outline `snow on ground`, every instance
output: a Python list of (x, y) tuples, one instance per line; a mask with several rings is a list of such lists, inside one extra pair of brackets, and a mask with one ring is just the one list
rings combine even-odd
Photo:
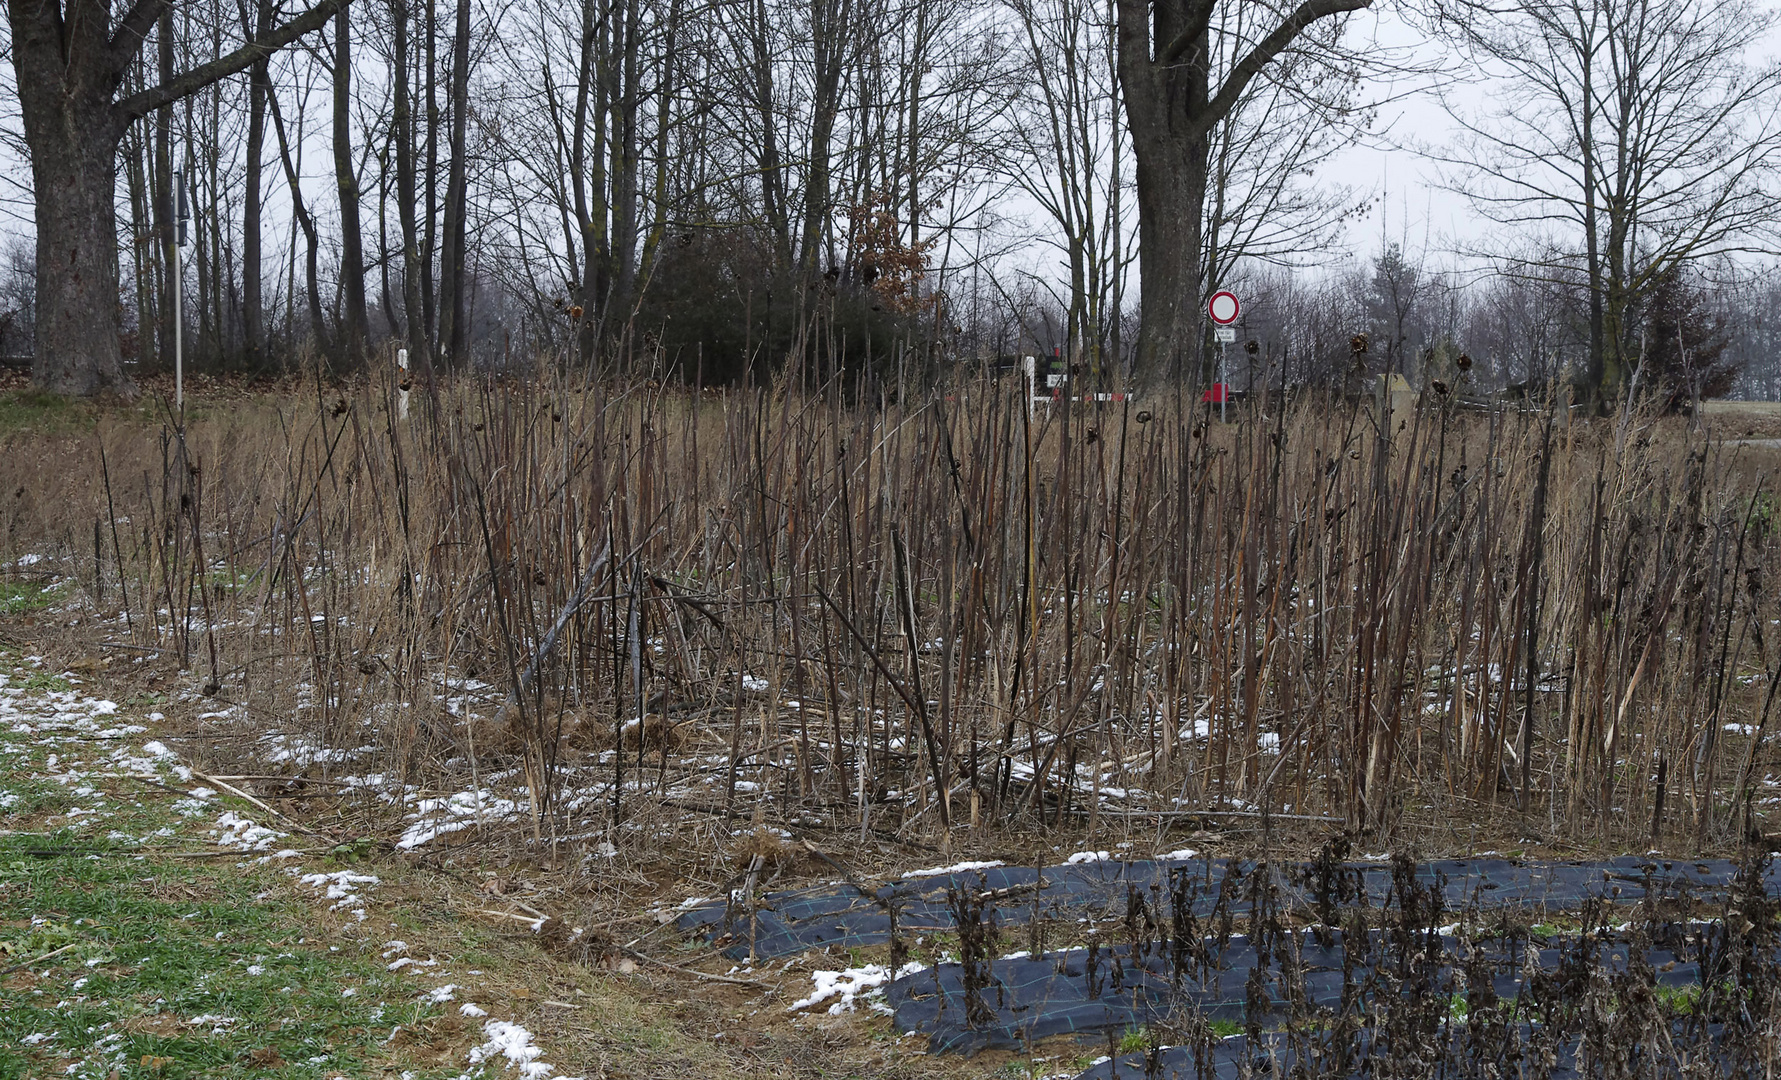
[(973, 862), (962, 862), (949, 866), (915, 870), (904, 872), (900, 877), (907, 879), (970, 872), (1004, 866), (1004, 862), (996, 860)]
[(520, 816), (524, 808), (516, 801), (496, 796), (487, 791), (462, 791), (443, 798), (425, 798), (418, 801), (410, 817), (413, 822), (395, 844), (400, 849), (411, 850), (440, 836), (481, 825), (511, 820)]
[[(61, 813), (64, 821), (111, 837), (115, 842), (141, 844), (151, 838), (123, 834), (111, 824), (121, 806), (92, 782), (126, 777), (152, 781), (179, 794), (169, 806), (209, 843), (263, 863), (279, 860), (298, 888), (331, 911), (349, 912), (358, 923), (370, 918), (378, 876), (353, 870), (308, 869), (296, 863), (304, 853), (275, 845), (290, 835), (222, 805), (216, 789), (192, 785), (193, 773), (165, 743), (148, 737), (147, 725), (118, 722), (119, 704), (80, 692), (73, 676), (52, 677), (43, 672), (27, 678), (0, 671), (0, 727), (46, 753), (38, 777), (65, 786), (79, 804)], [(467, 999), (476, 989), (468, 980), (480, 972), (455, 973), (437, 959), (409, 957), (407, 942), (392, 940), (382, 946), (390, 970), (404, 970), (421, 982), (415, 997), (440, 1006), (457, 1000), (461, 1015), (481, 1020), (485, 1041), (468, 1052), (466, 1077), (516, 1075), (526, 1080), (578, 1080), (559, 1077), (531, 1033), (517, 1022), (490, 1017), (487, 1008)], [(517, 803), (484, 794), (464, 793), (447, 799), (419, 800), (402, 847), (411, 848), (435, 836), (483, 821), (509, 819), (522, 811)], [(276, 743), (271, 749), (291, 763), (329, 761), (333, 753), (293, 741)], [(237, 1022), (234, 1017), (206, 1013), (182, 1022), (190, 1028), (220, 1032)], [(96, 1043), (93, 1049), (108, 1055), (123, 1044), (123, 1035)], [(21, 1039), (31, 1047), (54, 1041), (54, 1033), (40, 1032)], [(0, 792), (0, 811), (19, 803), (18, 792)], [(24, 754), (26, 744), (0, 745), (0, 754)], [(175, 838), (184, 829), (155, 829), (155, 839)], [(245, 969), (249, 977), (265, 973), (257, 963)], [(381, 787), (381, 778), (365, 778), (364, 787)], [(151, 712), (146, 719), (160, 721), (163, 715)], [(346, 987), (342, 995), (357, 994), (357, 988)], [(39, 658), (25, 659), (41, 669)]]
[(470, 1052), (469, 1060), (472, 1065), (504, 1056), (508, 1063), (518, 1066), (520, 1075), (528, 1080), (541, 1080), (552, 1075), (555, 1071), (553, 1066), (538, 1060), (544, 1051), (533, 1042), (533, 1035), (525, 1028), (509, 1021), (489, 1020), (482, 1025), (488, 1041)]
[(817, 970), (812, 973), (813, 991), (811, 995), (800, 1000), (788, 1007), (787, 1012), (798, 1012), (833, 998), (839, 999), (828, 1007), (827, 1014), (834, 1015), (854, 1011), (857, 999), (881, 997), (883, 986), (896, 979), (925, 970), (927, 965), (911, 961), (893, 973), (888, 966), (875, 964), (837, 971)]

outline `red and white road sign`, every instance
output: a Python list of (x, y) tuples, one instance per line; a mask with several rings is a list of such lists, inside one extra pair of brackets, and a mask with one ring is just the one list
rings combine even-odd
[(1227, 290), (1220, 290), (1209, 298), (1207, 308), (1210, 318), (1219, 325), (1227, 325), (1236, 321), (1240, 312), (1239, 301), (1235, 294)]

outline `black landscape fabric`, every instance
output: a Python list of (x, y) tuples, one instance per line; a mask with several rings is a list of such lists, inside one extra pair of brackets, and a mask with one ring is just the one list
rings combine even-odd
[[(778, 957), (813, 949), (884, 944), (891, 939), (893, 912), (899, 932), (912, 936), (955, 929), (946, 891), (965, 887), (992, 892), (999, 922), (1006, 927), (1036, 919), (1076, 920), (1124, 911), (1129, 891), (1166, 897), (1171, 872), (1186, 872), (1202, 882), (1194, 913), (1203, 917), (1212, 911), (1224, 879), (1234, 869), (1247, 874), (1252, 865), (1221, 858), (1125, 861), (1107, 859), (1043, 868), (1002, 866), (876, 883), (838, 884), (766, 893), (751, 912), (742, 902), (710, 901), (680, 915), (679, 928), (722, 945), (724, 954), (733, 959)], [(1592, 896), (1629, 904), (1644, 897), (1647, 883), (1666, 894), (1687, 894), (1707, 902), (1724, 897), (1738, 869), (1727, 860), (1682, 861), (1628, 856), (1595, 862), (1550, 862), (1495, 858), (1438, 860), (1419, 864), (1416, 876), (1427, 885), (1439, 882), (1446, 909), (1510, 907), (1549, 912), (1572, 911)], [(1333, 878), (1356, 878), (1369, 904), (1383, 904), (1392, 883), (1392, 866), (1386, 861), (1360, 861), (1329, 869), (1301, 863), (1277, 871), (1285, 904), (1315, 909), (1319, 890)], [(1246, 898), (1231, 901), (1233, 914), (1247, 914)], [(1770, 888), (1776, 884), (1776, 869), (1770, 866), (1765, 879)]]
[[(1181, 1046), (1108, 1057), (1077, 1076), (1074, 1080), (1265, 1080), (1298, 1076), (1318, 1080), (1369, 1080), (1386, 1077), (1426, 1077), (1447, 1080), (1598, 1080), (1603, 1074), (1601, 1062), (1587, 1053), (1582, 1036), (1556, 1037), (1530, 1024), (1512, 1024), (1485, 1031), (1457, 1021), (1413, 1039), (1389, 1040), (1363, 1029), (1351, 1038), (1330, 1033), (1266, 1033), (1252, 1040), (1240, 1034), (1193, 1047)], [(1687, 1077), (1748, 1075), (1721, 1042), (1722, 1024), (1703, 1025), (1697, 1032), (1672, 1024), (1671, 1047), (1700, 1043), (1704, 1051), (1692, 1060), (1665, 1054), (1649, 1044), (1630, 1047), (1623, 1067), (1643, 1080), (1682, 1080)]]
[[(1176, 980), (1166, 940), (1092, 950), (1076, 949), (992, 961), (981, 995), (983, 1013), (971, 1024), (962, 965), (945, 964), (897, 979), (885, 992), (899, 1031), (927, 1034), (930, 1052), (971, 1054), (987, 1048), (1018, 1049), (1054, 1035), (1102, 1035), (1180, 1025), (1189, 1015), (1228, 1026), (1253, 1020), (1269, 1026), (1308, 1009), (1366, 1013), (1381, 998), (1439, 994), (1444, 1002), (1461, 993), (1514, 1001), (1528, 991), (1553, 996), (1561, 968), (1579, 966), (1578, 942), (1531, 943), (1524, 935), (1467, 946), (1448, 937), (1417, 945), (1431, 958), (1410, 969), (1398, 968), (1385, 936), (1376, 930), (1364, 947), (1350, 952), (1338, 931), (1325, 945), (1308, 932), (1283, 935), (1266, 945), (1260, 962), (1250, 941), (1234, 939)], [(1696, 959), (1666, 948), (1645, 948), (1642, 953), (1661, 987), (1698, 986), (1701, 971)], [(1593, 962), (1603, 972), (1625, 972), (1630, 953), (1625, 943), (1596, 942)]]

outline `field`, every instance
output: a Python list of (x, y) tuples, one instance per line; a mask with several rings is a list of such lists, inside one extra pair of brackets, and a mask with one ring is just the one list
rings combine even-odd
[[(339, 873), (380, 879), (316, 925), (385, 1012), (318, 1017), (300, 1039), (274, 1004), (248, 1002), (207, 1041), (94, 1050), (96, 1036), (8, 1029), (0, 1068), (156, 1075), (270, 1072), (331, 1041), (359, 1073), (497, 1072), (548, 1061), (559, 1074), (1066, 1074), (1135, 1057), (1172, 1076), (1163, 1047), (1240, 1033), (1252, 1048), (1303, 1030), (1347, 1031), (1349, 1007), (1462, 971), (1402, 942), (1536, 938), (1556, 955), (1607, 926), (1579, 895), (1524, 889), (1513, 905), (1418, 891), (1434, 860), (1591, 861), (1629, 853), (1717, 868), (1681, 884), (1615, 869), (1627, 933), (1697, 975), (1639, 1020), (1643, 1033), (1718, 1023), (1774, 986), (1761, 865), (1778, 781), (1769, 731), (1781, 645), (1771, 417), (1738, 410), (1569, 423), (1542, 412), (1464, 414), (1432, 395), (1407, 415), (1318, 398), (1252, 401), (1227, 425), (1170, 399), (1029, 409), (1012, 379), (693, 392), (651, 383), (585, 386), (542, 375), (415, 390), (404, 420), (389, 382), (199, 391), (180, 424), (159, 401), (99, 410), (13, 394), (0, 406), (4, 613), (17, 707), (7, 791), (43, 801), (12, 813), (7, 943), (9, 1013), (42, 984), (64, 995), (93, 951), (34, 959), (81, 935), (71, 895), (101, 892), (137, 920), (177, 918), (134, 880), (47, 873), (28, 851), (147, 844), (204, 787), (181, 851), (232, 837), (222, 814), (283, 835), (239, 860), (173, 862), (149, 876), (218, 897), (243, 923), (219, 930), (314, 961), (281, 931)], [(1400, 982), (1335, 1004), (1279, 989), (1276, 1011), (1123, 1013), (1065, 1034), (994, 1040), (999, 936), (1066, 958), (1113, 923), (1133, 965), (1153, 940), (1188, 941), (1189, 916), (1266, 942), (1340, 926), (1349, 954), (1378, 934), (1397, 942), (1367, 962)], [(1553, 991), (1556, 1012), (1500, 1016), (1499, 1045), (1546, 1046), (1561, 1072), (1595, 1007), (1625, 1019), (1629, 972), (1593, 955), (1580, 969), (1614, 992)], [(107, 825), (67, 804), (67, 761), (84, 741), (157, 742), (166, 754), (82, 766), (174, 791), (107, 796), (141, 821)], [(928, 920), (804, 939), (790, 912), (835, 883), (891, 913), (907, 900)], [(952, 979), (969, 1058), (938, 1054), (949, 997), (929, 1019), (904, 969)], [(170, 989), (119, 969), (108, 1023), (164, 1015)], [(1374, 1049), (1455, 1021), (1445, 1007), (1350, 1030)], [(1698, 916), (1737, 938), (1687, 951), (1663, 935)], [(416, 973), (421, 932), (455, 987), (439, 1000)], [(469, 967), (503, 1008), (463, 1014)], [(102, 701), (111, 712), (43, 725), (78, 701)], [(1708, 1040), (1759, 1060), (1767, 1035)], [(394, 1022), (415, 1041), (376, 1042), (364, 1032)], [(1197, 985), (1180, 957), (1160, 982)], [(1205, 867), (1200, 893), (1169, 871)], [(219, 970), (259, 954), (191, 959)], [(1086, 1000), (1105, 1012), (1091, 959)], [(797, 951), (763, 948), (777, 925)]]

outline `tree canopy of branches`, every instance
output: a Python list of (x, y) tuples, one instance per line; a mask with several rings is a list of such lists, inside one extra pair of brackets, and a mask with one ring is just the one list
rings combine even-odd
[(1242, 101), (1252, 82), (1317, 24), (1369, 6), (1373, 0), (1308, 0), (1282, 11), (1267, 3), (1236, 3), (1240, 18), (1222, 17), (1218, 0), (1116, 0), (1118, 35), (1117, 64), (1132, 139), (1138, 205), (1142, 317), (1138, 363), (1148, 369), (1179, 365), (1191, 351), (1197, 355), (1202, 326), (1201, 308), (1208, 291), (1205, 251), (1205, 209), (1212, 168), (1211, 149), (1215, 129)]
[(323, 0), (224, 55), (177, 73), (164, 68), (159, 83), (122, 97), (118, 95), (151, 30), (169, 14), (174, 0), (139, 0), (118, 17), (103, 0), (8, 0), (11, 48), (26, 143), (30, 151), (37, 236), (34, 379), (53, 391), (80, 394), (131, 390), (121, 366), (115, 192), (117, 148), (128, 126), (138, 119), (247, 68), (271, 52), (324, 25), (348, 0)]
[(1550, 256), (1518, 268), (1558, 281), (1580, 273), (1587, 291), (1588, 356), (1584, 380), (1598, 396), (1621, 391), (1638, 353), (1639, 311), (1658, 284), (1679, 267), (1716, 256), (1758, 249), (1781, 211), (1781, 191), (1772, 180), (1781, 156), (1781, 65), (1752, 62), (1750, 53), (1776, 23), (1773, 13), (1745, 0), (1457, 0), (1441, 9), (1444, 20), (1488, 79), (1483, 109), (1449, 102), (1464, 135), (1446, 157), (1457, 168), (1454, 182), (1488, 218), (1510, 227), (1499, 234), (1523, 240), (1536, 231), (1550, 237)]

